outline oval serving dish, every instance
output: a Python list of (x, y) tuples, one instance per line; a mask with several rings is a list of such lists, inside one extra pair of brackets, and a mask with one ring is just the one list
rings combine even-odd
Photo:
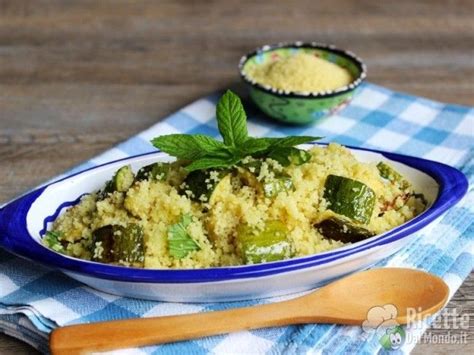
[[(199, 269), (142, 269), (111, 265), (78, 259), (60, 254), (42, 245), (41, 240), (51, 222), (68, 207), (78, 202), (82, 195), (100, 188), (120, 166), (130, 164), (136, 170), (153, 162), (173, 160), (167, 155), (159, 152), (141, 155), (104, 164), (41, 187), (11, 202), (0, 209), (0, 246), (17, 255), (59, 270), (73, 278), (99, 290), (118, 295), (154, 300), (180, 302), (208, 302), (253, 299), (287, 294), (307, 290), (321, 285), (344, 275), (369, 266), (394, 253), (407, 244), (415, 237), (414, 233), (428, 224), (459, 201), (467, 191), (467, 179), (460, 171), (444, 164), (419, 158), (365, 149), (348, 147), (357, 159), (363, 162), (389, 161), (395, 168), (412, 182), (415, 190), (424, 194), (428, 202), (427, 210), (411, 220), (385, 233), (331, 251), (285, 260), (260, 264)], [(312, 147), (303, 144), (302, 148)]]

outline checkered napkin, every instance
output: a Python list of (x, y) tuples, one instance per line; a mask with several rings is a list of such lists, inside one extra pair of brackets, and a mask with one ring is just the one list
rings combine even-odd
[[(333, 141), (349, 145), (380, 149), (437, 160), (459, 168), (470, 178), (469, 194), (457, 205), (429, 226), (418, 233), (415, 241), (391, 257), (379, 263), (376, 267), (391, 266), (422, 269), (441, 276), (449, 285), (452, 296), (472, 269), (474, 248), (474, 195), (472, 187), (474, 176), (473, 147), (474, 137), (474, 109), (455, 105), (448, 105), (396, 92), (371, 84), (364, 84), (351, 104), (340, 113), (313, 126), (286, 126), (266, 118), (247, 102), (249, 132), (255, 136), (312, 135), (326, 137), (323, 141)], [(165, 303), (123, 298), (96, 291), (57, 272), (18, 258), (0, 249), (0, 330), (31, 344), (42, 352), (47, 352), (48, 333), (57, 326), (124, 318), (158, 316), (211, 311), (271, 302), (275, 300), (260, 300), (225, 303), (192, 304)], [(374, 353), (381, 349), (377, 335), (364, 332), (361, 327), (310, 324), (242, 332), (165, 345), (136, 349), (128, 349), (126, 353), (288, 353), (313, 352), (348, 353)], [(74, 169), (75, 172), (109, 161), (154, 150), (148, 140), (158, 135), (173, 133), (201, 133), (217, 136), (215, 106), (218, 94), (196, 101), (145, 131)], [(423, 333), (430, 320), (422, 325), (407, 330), (407, 339), (415, 339)], [(401, 350), (410, 351), (415, 345), (415, 341), (407, 341)]]

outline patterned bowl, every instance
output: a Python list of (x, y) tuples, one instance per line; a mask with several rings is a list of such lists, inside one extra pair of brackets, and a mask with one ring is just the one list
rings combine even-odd
[[(239, 64), (239, 70), (242, 78), (250, 87), (250, 96), (255, 104), (265, 113), (271, 117), (284, 122), (294, 124), (303, 124), (314, 123), (320, 119), (331, 115), (343, 108), (350, 102), (357, 88), (366, 77), (366, 65), (352, 53), (325, 44), (297, 42), (293, 43), (280, 43), (276, 45), (266, 45), (242, 57)], [(259, 84), (244, 73), (247, 68), (293, 55), (299, 51), (309, 53), (334, 63), (346, 69), (351, 73), (353, 80), (349, 85), (331, 91), (311, 92), (294, 92), (281, 90)]]

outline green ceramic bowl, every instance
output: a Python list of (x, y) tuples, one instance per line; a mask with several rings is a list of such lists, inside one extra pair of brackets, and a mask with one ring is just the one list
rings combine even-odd
[[(239, 65), (240, 74), (244, 81), (249, 85), (251, 98), (260, 109), (269, 116), (284, 122), (294, 124), (309, 124), (331, 115), (343, 108), (350, 102), (357, 88), (366, 77), (366, 68), (364, 63), (352, 53), (336, 48), (331, 45), (312, 43), (294, 42), (296, 43), (283, 43), (275, 45), (266, 45), (241, 58)], [(288, 92), (259, 84), (245, 75), (245, 70), (250, 66), (257, 66), (272, 60), (279, 59), (293, 55), (298, 51), (302, 51), (313, 54), (347, 69), (352, 74), (353, 80), (349, 85), (331, 91), (317, 92)]]

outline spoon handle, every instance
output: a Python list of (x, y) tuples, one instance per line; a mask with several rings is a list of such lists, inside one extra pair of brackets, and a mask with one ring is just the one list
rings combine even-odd
[(80, 354), (95, 351), (103, 351), (115, 349), (143, 346), (178, 341), (248, 329), (279, 326), (297, 323), (301, 320), (298, 316), (298, 304), (290, 301), (257, 306), (220, 311), (185, 315), (123, 320), (86, 324), (67, 326), (54, 330), (50, 337), (50, 349), (53, 355), (72, 354)]

